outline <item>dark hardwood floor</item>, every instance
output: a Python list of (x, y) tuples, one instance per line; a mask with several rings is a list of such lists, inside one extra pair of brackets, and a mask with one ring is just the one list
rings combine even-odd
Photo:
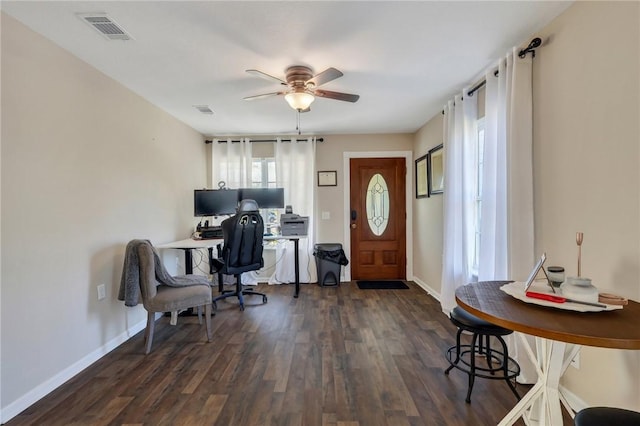
[[(218, 312), (212, 319), (214, 340), (207, 344), (204, 330), (195, 317), (180, 317), (177, 326), (168, 325), (168, 316), (158, 320), (151, 354), (145, 356), (141, 332), (10, 421), (7, 425), (302, 425), (360, 426), (381, 425), (495, 425), (517, 401), (504, 382), (477, 378), (470, 404), (465, 403), (467, 376), (455, 369), (447, 376), (443, 372), (448, 365), (443, 352), (455, 342), (455, 328), (441, 311), (439, 303), (412, 282), (409, 290), (360, 290), (353, 281), (334, 287), (302, 285), (299, 299), (292, 298), (293, 286), (259, 286), (270, 298), (266, 305), (261, 304), (262, 297), (247, 297), (245, 311), (241, 312), (234, 297), (218, 303)], [(517, 386), (522, 394), (527, 389)]]

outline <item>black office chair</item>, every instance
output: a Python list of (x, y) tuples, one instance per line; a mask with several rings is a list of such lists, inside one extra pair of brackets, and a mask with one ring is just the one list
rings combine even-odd
[(580, 411), (575, 415), (574, 422), (575, 426), (635, 426), (640, 425), (640, 413), (633, 411), (618, 408), (606, 407), (590, 407)]
[(234, 275), (236, 279), (236, 286), (235, 291), (228, 291), (214, 298), (212, 302), (215, 310), (217, 301), (230, 297), (238, 297), (240, 309), (244, 311), (244, 295), (262, 295), (263, 303), (267, 303), (267, 295), (244, 288), (241, 281), (241, 273), (258, 270), (264, 266), (263, 256), (263, 239), (264, 225), (263, 220), (258, 210), (258, 205), (254, 200), (246, 199), (241, 201), (237, 214), (225, 220), (221, 224), (224, 242), (219, 258), (215, 259), (211, 256), (210, 260), (221, 281), (223, 274)]

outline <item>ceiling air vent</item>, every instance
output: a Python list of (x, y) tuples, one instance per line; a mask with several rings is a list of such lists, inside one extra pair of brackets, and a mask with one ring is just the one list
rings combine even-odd
[(194, 105), (194, 109), (195, 108), (202, 113), (212, 115), (213, 113), (213, 111), (206, 105)]
[(127, 33), (105, 13), (78, 13), (77, 16), (93, 28), (98, 31), (101, 35), (110, 40), (130, 40), (133, 38)]

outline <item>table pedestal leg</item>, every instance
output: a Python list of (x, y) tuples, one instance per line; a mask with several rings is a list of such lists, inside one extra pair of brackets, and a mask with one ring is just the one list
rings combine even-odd
[(550, 426), (562, 425), (561, 400), (572, 417), (574, 413), (568, 405), (561, 391), (559, 384), (561, 378), (573, 358), (579, 352), (580, 346), (573, 346), (565, 357), (565, 353), (568, 345), (565, 343), (536, 337), (536, 354), (530, 347), (525, 335), (519, 334), (529, 357), (535, 365), (538, 378), (537, 382), (519, 402), (503, 419), (498, 426), (504, 426), (513, 425), (521, 416), (527, 425)]
[(188, 249), (182, 249), (184, 250), (185, 264), (185, 274), (189, 275), (194, 273), (193, 272), (193, 261), (192, 250), (187, 248)]

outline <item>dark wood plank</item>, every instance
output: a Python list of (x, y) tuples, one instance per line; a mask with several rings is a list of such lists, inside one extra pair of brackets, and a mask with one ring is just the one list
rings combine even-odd
[(439, 303), (412, 282), (407, 290), (360, 290), (355, 283), (343, 283), (338, 287), (302, 286), (299, 299), (292, 298), (292, 286), (259, 286), (267, 294), (270, 302), (263, 306), (260, 298), (247, 298), (245, 311), (241, 312), (233, 298), (218, 303), (218, 311), (213, 320), (213, 341), (208, 344), (196, 317), (180, 317), (177, 326), (169, 326), (167, 316), (158, 320), (151, 354), (145, 357), (141, 332), (10, 421), (6, 425), (247, 425), (390, 426), (423, 425), (495, 425), (515, 404), (515, 398), (504, 382), (476, 379), (471, 404), (465, 403), (467, 376), (456, 370), (444, 376), (446, 349), (454, 344), (456, 329), (442, 312)]

